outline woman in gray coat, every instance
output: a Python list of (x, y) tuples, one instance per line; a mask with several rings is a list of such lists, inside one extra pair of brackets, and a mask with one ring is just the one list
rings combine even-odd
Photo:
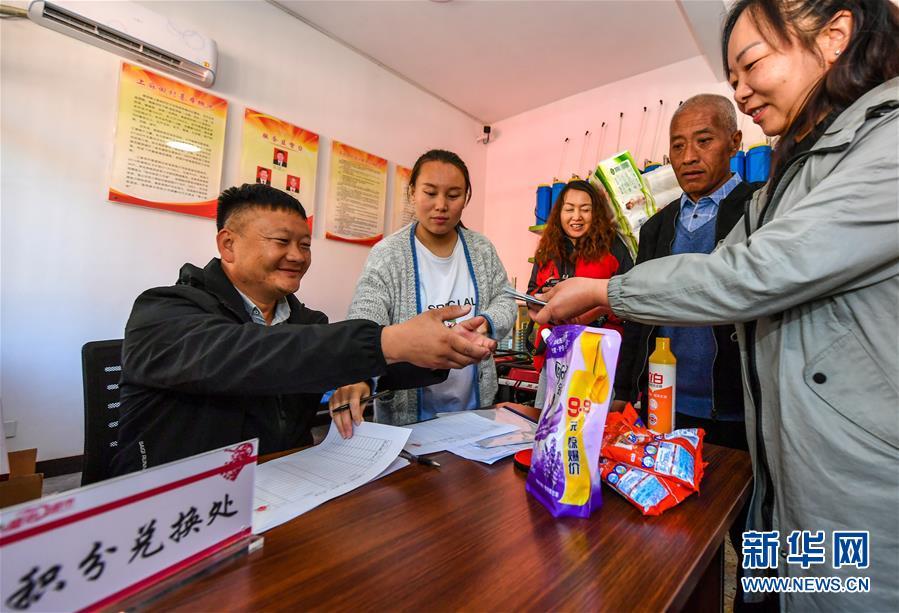
[[(442, 150), (431, 150), (421, 156), (413, 167), (410, 177), (410, 196), (417, 220), (376, 244), (369, 255), (349, 310), (348, 319), (368, 319), (384, 325), (405, 321), (426, 310), (450, 305), (471, 306), (470, 316), (483, 316), (486, 322), (478, 331), (495, 339), (503, 339), (515, 323), (517, 312), (515, 301), (503, 294), (503, 287), (508, 284), (507, 275), (494, 247), (487, 238), (464, 227), (460, 215), (472, 196), (468, 168), (456, 154)], [(422, 389), (398, 391), (391, 397), (378, 400), (375, 407), (375, 420), (381, 423), (402, 425), (434, 417), (437, 412), (471, 409), (493, 402), (498, 386), (494, 362), (490, 359), (477, 365), (450, 371), (446, 382)]]
[[(769, 531), (778, 549), (768, 568), (744, 558), (749, 571), (794, 580), (837, 579), (828, 586), (853, 590), (855, 578), (870, 578), (870, 591), (804, 592), (779, 589), (782, 609), (899, 611), (899, 315), (899, 8), (887, 0), (789, 2), (770, 0), (741, 0), (732, 10), (724, 31), (724, 61), (738, 106), (769, 135), (778, 135), (769, 184), (756, 194), (744, 218), (711, 255), (678, 255), (645, 263), (612, 280), (570, 279), (546, 294), (550, 304), (534, 316), (538, 321), (567, 320), (593, 307), (610, 308), (618, 317), (650, 324), (712, 325), (737, 322), (746, 394), (746, 425), (755, 478), (748, 530)], [(804, 565), (791, 554), (810, 554)], [(746, 601), (757, 600), (763, 594), (746, 594)]]

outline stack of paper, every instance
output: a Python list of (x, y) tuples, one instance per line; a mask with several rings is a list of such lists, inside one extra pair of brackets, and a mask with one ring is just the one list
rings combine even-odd
[(257, 466), (254, 496), (253, 532), (258, 534), (296, 517), (331, 499), (353, 490), (370, 481), (407, 465), (407, 461), (397, 457), (410, 435), (409, 429), (367, 422), (354, 427), (353, 438), (342, 439), (333, 423), (325, 440), (319, 445)]
[(355, 427), (352, 439), (342, 439), (333, 423), (326, 438), (320, 445), (257, 466), (254, 496), (253, 531), (258, 534), (290, 520), (327, 501), (410, 464), (397, 456), (403, 448), (418, 456), (446, 450), (466, 458), (491, 464), (518, 451), (532, 447), (536, 425), (511, 412), (501, 409), (488, 411), (489, 419), (470, 411), (446, 414), (435, 419), (403, 428), (367, 422)]
[(486, 438), (517, 431), (518, 427), (514, 425), (498, 423), (466, 411), (451, 414), (431, 420), (407, 426), (412, 432), (405, 446), (406, 450), (415, 455), (423, 455), (446, 450), (451, 450), (455, 447)]
[(500, 409), (495, 411), (490, 410), (492, 419), (485, 418), (470, 411), (455, 413), (442, 414), (436, 419), (409, 426), (413, 432), (405, 448), (412, 453), (420, 455), (446, 450), (465, 458), (490, 464), (524, 449), (532, 448), (536, 425), (507, 410)]
[(476, 443), (471, 443), (449, 449), (449, 451), (464, 458), (481, 462), (488, 464), (492, 464), (499, 460), (514, 454), (522, 450), (533, 448), (533, 441), (530, 442), (486, 448), (480, 446)]

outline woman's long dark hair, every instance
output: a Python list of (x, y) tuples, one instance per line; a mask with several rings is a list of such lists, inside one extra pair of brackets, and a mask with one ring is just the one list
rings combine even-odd
[[(535, 254), (535, 259), (539, 265), (558, 259), (574, 263), (579, 259), (590, 261), (598, 260), (610, 252), (615, 238), (616, 228), (607, 197), (587, 181), (575, 180), (570, 182), (562, 189), (553, 206)], [(569, 240), (562, 229), (561, 220), (561, 211), (566, 193), (573, 190), (584, 192), (589, 195), (592, 205), (591, 225), (586, 234), (578, 240), (574, 250), (567, 249), (564, 242)]]
[[(839, 11), (846, 10), (853, 15), (853, 28), (848, 45), (826, 73), (810, 92), (798, 114), (782, 135), (773, 154), (771, 176), (778, 176), (791, 157), (799, 137), (808, 134), (822, 118), (829, 114), (842, 112), (869, 90), (899, 75), (899, 8), (888, 0), (741, 0), (732, 7), (725, 22), (722, 37), (722, 56), (725, 74), (730, 74), (727, 58), (730, 37), (738, 18), (746, 9), (765, 39), (774, 46), (790, 46), (794, 40), (815, 54), (819, 54), (815, 41), (816, 36)], [(775, 40), (767, 40), (770, 34)]]

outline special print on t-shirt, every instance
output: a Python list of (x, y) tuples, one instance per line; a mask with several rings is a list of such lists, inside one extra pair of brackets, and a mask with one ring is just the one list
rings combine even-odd
[[(449, 306), (471, 306), (469, 313), (456, 321), (463, 321), (474, 316), (477, 309), (475, 286), (465, 254), (461, 238), (457, 240), (452, 254), (446, 258), (435, 255), (416, 238), (415, 243), (420, 284), (419, 295), (422, 305), (428, 310)], [(477, 376), (477, 365), (472, 365), (458, 370), (450, 370), (447, 380), (442, 383), (424, 388), (419, 413), (420, 419), (428, 419), (436, 416), (436, 412), (446, 412), (477, 408), (476, 382)]]
[(476, 306), (476, 300), (473, 294), (472, 296), (461, 299), (453, 299), (451, 298), (443, 303), (434, 304), (430, 304), (427, 306), (428, 310), (442, 308), (448, 306)]

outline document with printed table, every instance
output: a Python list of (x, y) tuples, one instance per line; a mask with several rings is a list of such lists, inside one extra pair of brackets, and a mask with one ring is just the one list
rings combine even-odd
[[(514, 426), (516, 430), (506, 434), (494, 435), (471, 442), (457, 444), (447, 449), (452, 453), (464, 458), (488, 464), (492, 464), (499, 460), (513, 455), (519, 451), (532, 448), (536, 431), (536, 423), (521, 416), (514, 411), (505, 407), (499, 407), (495, 409), (484, 409), (471, 411), (471, 413), (499, 424), (506, 424)], [(451, 415), (444, 413), (437, 416)]]
[(253, 518), (253, 533), (258, 534), (277, 526), (306, 512), (331, 499), (351, 491), (372, 480), (408, 464), (397, 457), (408, 439), (411, 430), (376, 423), (364, 422), (355, 428), (352, 438), (343, 440), (333, 423), (325, 440), (317, 446), (259, 465), (256, 472)]
[(407, 426), (412, 432), (405, 447), (412, 454), (423, 455), (451, 449), (457, 446), (487, 438), (515, 432), (519, 430), (517, 425), (506, 423), (499, 423), (474, 414), (470, 410), (446, 415), (430, 420)]

